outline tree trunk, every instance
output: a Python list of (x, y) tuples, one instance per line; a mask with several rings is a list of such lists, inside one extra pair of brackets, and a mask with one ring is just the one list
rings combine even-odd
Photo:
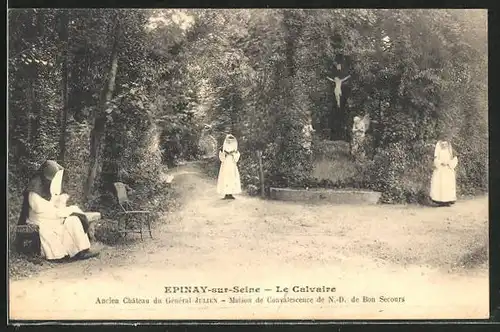
[[(294, 61), (294, 57), (296, 32), (294, 31), (293, 22), (294, 18), (292, 12), (289, 10), (285, 10), (284, 14), (285, 34), (285, 69), (286, 73), (285, 75), (287, 79), (288, 83), (288, 89), (290, 89), (292, 84), (291, 83), (292, 78), (295, 74)], [(288, 91), (287, 94), (291, 92), (292, 91)]]
[(263, 167), (262, 156), (262, 151), (258, 149), (257, 154), (259, 165), (259, 176), (261, 187), (261, 194), (262, 198), (265, 198), (265, 183)]
[(101, 162), (102, 146), (105, 130), (106, 119), (105, 110), (113, 95), (118, 67), (118, 52), (119, 42), (121, 35), (121, 28), (118, 16), (115, 17), (114, 42), (111, 54), (111, 62), (109, 70), (107, 83), (103, 88), (101, 100), (98, 106), (94, 111), (94, 126), (91, 132), (90, 145), (90, 165), (87, 180), (84, 189), (84, 194), (88, 202), (92, 195), (93, 189), (99, 170)]
[[(34, 117), (30, 123), (31, 130), (30, 143), (34, 143), (38, 140), (42, 130), (42, 120), (43, 118), (41, 100), (40, 102), (42, 89), (40, 85), (40, 77), (39, 66), (35, 61), (29, 64), (29, 85), (31, 92), (31, 115), (29, 118)], [(30, 37), (33, 43), (36, 43), (36, 38), (43, 35), (45, 23), (45, 11), (40, 11), (35, 16), (37, 28)], [(35, 148), (38, 152), (40, 149)], [(35, 152), (36, 151), (31, 151), (31, 153)]]
[[(27, 88), (27, 99), (26, 101), (28, 106), (26, 109), (27, 128), (26, 139), (27, 142), (31, 143), (33, 132), (35, 128), (33, 124), (33, 119), (32, 114), (34, 114), (35, 108), (36, 107), (35, 102), (34, 89), (35, 89), (33, 80), (29, 80)], [(29, 68), (29, 72), (31, 73), (32, 72), (31, 68)], [(34, 119), (37, 120), (38, 118)]]
[(68, 66), (69, 60), (68, 56), (69, 42), (69, 32), (68, 34), (69, 26), (69, 11), (63, 10), (60, 15), (59, 30), (59, 37), (62, 43), (62, 98), (63, 104), (61, 118), (61, 127), (59, 145), (59, 158), (58, 158), (61, 163), (64, 163), (66, 151), (66, 139), (67, 125), (68, 109), (69, 105), (68, 100)]

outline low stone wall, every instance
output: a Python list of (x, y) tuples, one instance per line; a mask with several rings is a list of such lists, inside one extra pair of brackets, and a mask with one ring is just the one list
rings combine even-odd
[(381, 196), (380, 192), (366, 190), (344, 189), (301, 189), (279, 188), (270, 188), (270, 195), (272, 199), (284, 201), (309, 202), (309, 203), (322, 202), (333, 204), (377, 204)]

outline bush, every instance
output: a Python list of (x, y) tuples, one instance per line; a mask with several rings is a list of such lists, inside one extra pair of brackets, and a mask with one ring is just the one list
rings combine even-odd
[(303, 182), (310, 178), (312, 167), (312, 162), (313, 158), (311, 150), (304, 147), (302, 143), (302, 126), (298, 125), (294, 125), (284, 130), (285, 136), (281, 143), (277, 148), (273, 160), (273, 168), (267, 169), (270, 174), (269, 181), (271, 186), (286, 187), (302, 186)]
[(457, 190), (464, 195), (474, 195), (484, 193), (488, 191), (488, 151), (487, 149), (488, 143), (486, 135), (479, 135), (476, 131), (476, 134), (470, 134), (454, 140), (453, 146), (459, 162), (457, 168)]
[(335, 183), (345, 181), (355, 176), (357, 171), (354, 160), (350, 155), (349, 148), (349, 143), (344, 141), (315, 140), (313, 146), (313, 167), (311, 177), (319, 181), (324, 180), (328, 180), (329, 183)]
[(9, 186), (7, 194), (8, 204), (8, 224), (9, 228), (8, 238), (9, 244), (12, 244), (15, 239), (15, 233), (16, 227), (21, 210), (22, 203), (23, 197), (20, 189), (19, 191), (15, 186)]
[(382, 192), (381, 201), (385, 203), (424, 203), (428, 193), (432, 171), (433, 153), (433, 146), (428, 144), (420, 143), (408, 146), (408, 144), (400, 143), (390, 143), (386, 149), (378, 149), (374, 158), (369, 177), (374, 189)]
[(112, 245), (116, 244), (124, 237), (119, 231), (119, 225), (117, 219), (103, 219), (97, 224), (96, 224), (94, 236), (95, 236), (95, 239), (105, 244)]
[(242, 186), (248, 192), (250, 188), (250, 194), (254, 187), (260, 188), (259, 168), (259, 164), (257, 155), (254, 151), (250, 152), (252, 150), (246, 150), (247, 153), (243, 154), (243, 150), (238, 164)]

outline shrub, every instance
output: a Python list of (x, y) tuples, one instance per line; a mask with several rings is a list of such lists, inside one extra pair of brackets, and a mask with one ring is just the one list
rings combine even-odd
[(9, 186), (7, 193), (8, 205), (8, 221), (9, 231), (8, 236), (9, 244), (14, 242), (15, 237), (15, 228), (21, 211), (21, 207), (23, 198), (20, 190), (19, 190), (14, 186)]
[[(300, 122), (284, 126), (282, 133), (283, 137), (280, 143), (276, 147), (276, 152), (273, 157), (273, 167), (267, 169), (270, 174), (269, 181), (270, 185), (279, 187), (286, 186), (291, 187), (300, 186), (310, 177), (312, 169), (312, 151), (303, 145), (302, 126)], [(270, 153), (265, 157), (271, 157)]]
[(105, 244), (111, 245), (116, 244), (122, 239), (123, 235), (119, 231), (119, 225), (117, 219), (103, 219), (97, 224), (96, 224), (94, 236), (95, 236), (95, 239)]
[(483, 135), (479, 130), (474, 133), (469, 133), (453, 140), (453, 147), (458, 158), (457, 175), (457, 189), (461, 195), (473, 195), (488, 192), (488, 152), (487, 148), (488, 144), (487, 137), (484, 133), (487, 129), (483, 128)]
[(430, 144), (418, 143), (409, 146), (403, 143), (390, 143), (386, 149), (378, 149), (374, 158), (369, 177), (374, 188), (382, 192), (381, 200), (385, 203), (403, 203), (407, 202), (411, 203), (418, 202), (423, 203), (428, 195), (430, 176), (432, 174), (433, 148)]

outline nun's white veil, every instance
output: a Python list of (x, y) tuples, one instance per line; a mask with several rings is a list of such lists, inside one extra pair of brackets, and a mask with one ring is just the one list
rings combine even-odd
[(237, 151), (238, 149), (238, 144), (237, 140), (233, 135), (229, 134), (227, 134), (223, 144), (223, 150), (226, 152), (230, 152)]

